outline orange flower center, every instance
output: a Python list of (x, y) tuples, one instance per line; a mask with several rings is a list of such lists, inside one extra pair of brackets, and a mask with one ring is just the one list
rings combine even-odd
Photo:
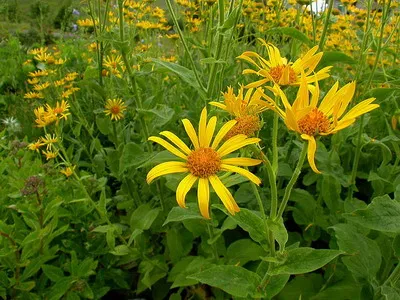
[(306, 134), (312, 136), (316, 135), (319, 133), (325, 133), (329, 131), (331, 122), (330, 121), (324, 114), (324, 113), (320, 111), (316, 108), (313, 108), (308, 114), (298, 121), (298, 125), (301, 133)]
[(229, 131), (225, 137), (225, 139), (228, 139), (239, 134), (244, 134), (249, 137), (255, 135), (253, 134), (259, 130), (260, 130), (260, 122), (258, 117), (254, 115), (244, 115), (246, 116), (237, 117), (236, 120), (237, 122), (233, 128)]
[(194, 151), (190, 153), (187, 159), (187, 166), (189, 170), (193, 175), (197, 177), (206, 178), (217, 173), (220, 169), (221, 164), (221, 160), (219, 155), (214, 149), (201, 147)]
[(113, 115), (117, 115), (119, 114), (121, 110), (119, 106), (112, 106), (110, 109), (110, 110)]
[(289, 70), (289, 78), (287, 82), (286, 79), (285, 79), (283, 83), (280, 84), (284, 85), (288, 85), (296, 81), (297, 77), (295, 71), (290, 66), (286, 65), (281, 65), (283, 66), (276, 66), (270, 69), (269, 72), (270, 76), (273, 78), (274, 82), (279, 83), (283, 75), (286, 68), (290, 69)]
[(61, 114), (63, 112), (63, 108), (61, 107), (57, 107), (53, 109), (53, 112), (56, 114)]

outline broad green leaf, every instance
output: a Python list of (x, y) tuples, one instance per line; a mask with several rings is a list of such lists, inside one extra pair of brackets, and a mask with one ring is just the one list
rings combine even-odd
[(236, 241), (229, 245), (227, 249), (226, 258), (229, 264), (239, 265), (244, 266), (247, 262), (252, 261), (260, 260), (260, 256), (266, 255), (265, 250), (258, 244), (249, 239), (241, 239)]
[(149, 156), (149, 153), (145, 153), (141, 147), (134, 143), (130, 142), (130, 143), (125, 144), (119, 162), (119, 169), (120, 175), (126, 170), (130, 168), (130, 167), (137, 166), (141, 164), (147, 160)]
[(107, 135), (111, 132), (112, 128), (112, 123), (111, 119), (107, 116), (97, 116), (96, 120), (96, 124), (99, 130), (102, 134)]
[(235, 297), (253, 297), (259, 294), (258, 293), (257, 289), (262, 279), (257, 274), (246, 269), (238, 266), (226, 266), (222, 265), (218, 266), (212, 267), (202, 272), (188, 276), (188, 278), (196, 279), (202, 283), (207, 284), (211, 286), (219, 288), (223, 290), (231, 295)]
[(398, 288), (387, 286), (382, 286), (380, 291), (382, 295), (384, 300), (396, 300), (400, 299), (400, 289)]
[(115, 247), (113, 251), (110, 251), (111, 254), (118, 256), (123, 256), (128, 255), (130, 251), (129, 249), (130, 248), (125, 245), (119, 245)]
[(140, 206), (132, 213), (130, 220), (130, 224), (132, 229), (137, 229), (146, 230), (150, 228), (154, 221), (157, 217), (161, 209), (157, 208), (151, 208), (150, 204), (144, 204)]
[(153, 284), (157, 282), (160, 279), (166, 276), (168, 268), (163, 258), (160, 254), (159, 256), (154, 257), (150, 260), (142, 261), (139, 266), (139, 270), (140, 276), (137, 291), (139, 293), (148, 288), (151, 288)]
[(187, 277), (189, 276), (207, 269), (212, 265), (208, 260), (203, 257), (199, 256), (188, 256), (183, 258), (173, 267), (169, 273), (168, 281), (173, 282), (171, 288), (188, 286), (192, 286), (198, 283), (198, 280), (189, 278)]
[(321, 188), (322, 193), (322, 197), (326, 205), (333, 214), (339, 209), (341, 198), (340, 200), (341, 187), (340, 183), (337, 180), (337, 179), (330, 175), (325, 175), (323, 176), (322, 185), (322, 190)]
[(287, 256), (286, 260), (281, 264), (274, 267), (269, 273), (273, 275), (280, 274), (301, 274), (311, 272), (320, 268), (324, 266), (343, 252), (338, 250), (322, 249), (315, 249), (307, 247), (298, 248), (287, 250), (286, 254)]
[(297, 29), (292, 27), (276, 27), (278, 28), (273, 28), (266, 31), (263, 33), (272, 35), (281, 34), (289, 36), (299, 41), (300, 41), (310, 47), (314, 46), (313, 45), (312, 41), (303, 33)]
[(28, 281), (26, 282), (21, 282), (18, 284), (14, 286), (14, 288), (23, 291), (28, 292), (33, 289), (36, 285), (36, 282), (34, 281)]
[(296, 276), (291, 280), (287, 284), (278, 295), (279, 300), (309, 299), (317, 293), (323, 285), (323, 279), (321, 274), (312, 273), (310, 274), (305, 274), (300, 276)]
[(400, 203), (392, 199), (387, 195), (383, 196), (377, 197), (372, 200), (372, 202), (365, 209), (353, 211), (352, 213), (344, 214), (346, 218), (367, 228), (371, 229), (385, 232), (400, 233)]
[(381, 253), (379, 247), (375, 241), (357, 232), (356, 227), (349, 224), (338, 224), (332, 227), (335, 231), (335, 233), (340, 250), (345, 251), (348, 256), (343, 256), (342, 260), (345, 265), (355, 276), (370, 279), (374, 277), (380, 268), (381, 262)]
[(388, 99), (388, 98), (396, 93), (400, 93), (400, 89), (398, 88), (377, 88), (369, 90), (365, 93), (365, 97), (372, 97), (376, 98), (375, 102), (380, 103)]
[(31, 260), (30, 262), (25, 269), (20, 278), (21, 281), (24, 281), (37, 273), (44, 263), (54, 258), (53, 256), (40, 256)]
[(44, 273), (51, 281), (55, 281), (56, 282), (60, 280), (60, 279), (64, 277), (64, 271), (60, 268), (53, 265), (43, 265), (41, 266)]
[(393, 240), (392, 249), (393, 247), (394, 255), (399, 258), (400, 258), (400, 234), (398, 234)]
[(152, 59), (156, 64), (173, 72), (176, 74), (185, 82), (196, 89), (203, 98), (205, 97), (205, 93), (197, 81), (193, 71), (185, 67), (175, 63), (170, 62), (166, 62), (158, 59)]
[(58, 300), (69, 290), (72, 285), (72, 284), (77, 280), (71, 277), (65, 277), (57, 281), (55, 285), (51, 287), (49, 292), (48, 293), (46, 298), (50, 300)]
[(282, 217), (278, 220), (274, 221), (270, 219), (267, 220), (267, 224), (270, 231), (271, 230), (274, 236), (274, 237), (279, 244), (281, 249), (284, 249), (286, 244), (288, 240), (288, 233), (286, 229)]
[(330, 300), (334, 299), (337, 300), (360, 299), (361, 285), (355, 281), (351, 274), (349, 274), (339, 281), (327, 286), (328, 287), (311, 298), (311, 300)]
[(166, 234), (167, 244), (169, 252), (170, 257), (172, 262), (176, 262), (183, 257), (189, 253), (193, 246), (193, 237), (191, 233), (184, 228), (179, 228), (175, 227), (167, 230)]
[(203, 218), (200, 214), (198, 207), (198, 205), (194, 203), (188, 203), (186, 204), (187, 208), (182, 208), (178, 206), (172, 208), (167, 217), (167, 218), (163, 224), (163, 226), (171, 222), (180, 222), (184, 220), (195, 219), (203, 219)]
[(218, 204), (214, 204), (213, 207), (216, 207), (232, 218), (241, 228), (249, 233), (251, 238), (255, 241), (262, 243), (266, 241), (267, 235), (263, 221), (259, 215), (252, 211), (247, 209), (243, 208), (237, 213), (234, 215), (230, 215), (222, 205)]
[(164, 104), (156, 104), (154, 108), (150, 109), (137, 109), (138, 112), (145, 114), (150, 115), (153, 117), (155, 117), (153, 121), (155, 123), (156, 127), (159, 127), (164, 125), (170, 121), (174, 115), (175, 111), (171, 108), (168, 106)]
[(333, 65), (337, 63), (350, 64), (356, 64), (357, 62), (356, 60), (344, 53), (339, 51), (323, 51), (323, 56), (319, 64), (317, 65), (321, 68), (322, 67), (329, 66)]

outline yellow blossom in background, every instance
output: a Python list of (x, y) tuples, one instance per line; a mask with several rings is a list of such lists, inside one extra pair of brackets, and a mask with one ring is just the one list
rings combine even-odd
[[(330, 66), (324, 68), (314, 74), (314, 71), (322, 57), (323, 53), (318, 51), (318, 46), (316, 46), (311, 49), (304, 55), (293, 63), (287, 61), (287, 59), (282, 57), (278, 48), (271, 44), (259, 38), (259, 40), (266, 48), (268, 54), (269, 60), (262, 57), (257, 53), (252, 51), (247, 51), (242, 54), (238, 58), (242, 59), (257, 67), (258, 70), (248, 69), (243, 70), (243, 74), (255, 74), (265, 78), (247, 85), (246, 88), (252, 88), (261, 86), (268, 82), (272, 82), (281, 86), (290, 85), (299, 85), (302, 72), (304, 72), (309, 83), (315, 81), (315, 79), (320, 80), (329, 77), (329, 72), (332, 67)], [(254, 59), (253, 58), (257, 59), (257, 63)]]
[(42, 48), (38, 48), (30, 49), (32, 50), (28, 51), (28, 54), (35, 55), (37, 55), (45, 53), (48, 51), (48, 47), (40, 47)]
[(60, 102), (57, 101), (56, 105), (53, 109), (50, 105), (46, 104), (46, 109), (48, 114), (52, 115), (58, 120), (64, 119), (66, 120), (68, 115), (70, 115), (69, 111), (69, 107), (70, 107), (67, 101), (63, 100)]
[(47, 161), (48, 160), (53, 159), (57, 157), (58, 155), (58, 151), (52, 152), (54, 151), (42, 151), (42, 152), (45, 156)]
[(69, 176), (73, 175), (74, 171), (76, 166), (70, 166), (65, 168), (61, 170), (60, 169), (60, 173), (64, 174), (67, 177), (71, 177)]
[(379, 107), (379, 104), (371, 104), (376, 98), (369, 98), (357, 104), (344, 115), (346, 109), (355, 94), (356, 83), (352, 82), (347, 84), (338, 90), (339, 83), (336, 82), (317, 107), (320, 93), (318, 82), (314, 88), (310, 90), (312, 95), (310, 100), (307, 80), (304, 75), (296, 98), (291, 105), (284, 92), (278, 87), (279, 95), (283, 103), (284, 110), (279, 107), (274, 100), (265, 95), (266, 103), (267, 107), (273, 109), (281, 116), (289, 130), (295, 131), (301, 134), (301, 138), (308, 141), (308, 160), (313, 172), (320, 173), (315, 164), (316, 141), (314, 137), (333, 134), (353, 124), (358, 116), (362, 115)]
[(35, 78), (29, 79), (28, 78), (27, 82), (32, 85), (34, 85), (38, 84), (40, 80), (38, 78), (34, 77)]
[(34, 90), (39, 91), (46, 89), (50, 86), (50, 83), (48, 82), (46, 82), (42, 84), (38, 84), (34, 86)]
[(67, 81), (74, 81), (77, 77), (79, 74), (77, 72), (74, 72), (66, 74), (67, 75), (63, 78)]
[(107, 67), (111, 69), (117, 69), (117, 68), (122, 66), (122, 57), (121, 55), (117, 55), (111, 54), (112, 55), (107, 55), (105, 59), (104, 58), (103, 66)]
[(253, 136), (255, 132), (259, 131), (261, 128), (260, 120), (258, 115), (263, 111), (267, 109), (265, 106), (260, 104), (260, 100), (263, 94), (261, 89), (254, 90), (253, 88), (249, 89), (244, 95), (244, 86), (241, 86), (238, 95), (235, 95), (232, 87), (228, 87), (228, 92), (223, 93), (224, 99), (224, 103), (214, 102), (210, 102), (211, 105), (221, 108), (234, 116), (237, 122), (233, 128), (228, 132), (225, 138), (228, 139), (233, 136), (239, 134), (244, 134), (248, 136)]
[(205, 107), (200, 115), (199, 129), (197, 134), (191, 122), (187, 119), (182, 120), (185, 130), (195, 149), (190, 149), (182, 140), (173, 133), (168, 131), (164, 131), (159, 134), (168, 139), (172, 144), (161, 138), (153, 136), (148, 139), (159, 144), (180, 159), (179, 161), (171, 161), (162, 163), (152, 168), (147, 175), (146, 179), (148, 183), (161, 176), (176, 173), (186, 173), (187, 175), (182, 179), (177, 188), (176, 193), (176, 198), (179, 206), (184, 208), (186, 195), (195, 183), (198, 181), (198, 202), (201, 214), (205, 218), (209, 219), (210, 184), (229, 212), (233, 215), (240, 210), (229, 190), (224, 185), (217, 174), (222, 171), (238, 173), (258, 185), (262, 182), (259, 178), (247, 170), (238, 166), (254, 166), (260, 164), (261, 160), (246, 158), (223, 158), (227, 155), (247, 145), (258, 143), (261, 140), (257, 138), (249, 138), (244, 135), (237, 135), (227, 140), (220, 145), (225, 136), (236, 123), (236, 121), (232, 120), (224, 124), (213, 139), (217, 121), (217, 117), (212, 117), (207, 123), (207, 111)]
[(115, 120), (117, 121), (123, 118), (123, 113), (126, 109), (128, 107), (124, 105), (126, 104), (120, 99), (108, 99), (106, 103), (104, 112), (107, 116), (109, 115), (111, 119), (111, 120)]
[(45, 144), (40, 140), (42, 139), (38, 139), (36, 142), (32, 143), (31, 143), (27, 146), (29, 150), (35, 151), (39, 152), (40, 147), (41, 147)]
[(55, 134), (51, 135), (52, 134), (46, 134), (45, 137), (43, 137), (40, 139), (44, 146), (45, 144), (46, 146), (46, 150), (51, 150), (54, 144), (58, 142), (58, 139), (56, 135)]
[(59, 80), (54, 81), (54, 86), (59, 87), (57, 86), (61, 86), (65, 84), (65, 80), (63, 79)]
[(29, 71), (28, 76), (31, 77), (39, 77), (48, 76), (49, 74), (49, 72), (45, 70), (36, 70), (38, 71), (30, 72)]
[(77, 25), (78, 25), (82, 27), (93, 27), (93, 26), (98, 24), (98, 20), (93, 21), (92, 19), (87, 19), (89, 18), (83, 20), (79, 20), (77, 21)]
[(38, 92), (29, 92), (24, 95), (25, 100), (26, 99), (43, 99), (44, 97), (42, 93)]

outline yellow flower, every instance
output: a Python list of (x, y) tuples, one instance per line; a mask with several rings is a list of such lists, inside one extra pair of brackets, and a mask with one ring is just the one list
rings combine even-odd
[(58, 155), (58, 151), (52, 152), (54, 151), (42, 151), (42, 153), (46, 156), (46, 160), (48, 160), (56, 158)]
[(45, 76), (49, 75), (48, 71), (44, 70), (38, 70), (34, 72), (29, 72), (28, 75), (30, 77), (38, 77)]
[(224, 93), (224, 104), (217, 102), (210, 102), (211, 105), (221, 108), (234, 116), (237, 122), (233, 128), (229, 131), (225, 137), (227, 139), (238, 134), (244, 134), (251, 137), (256, 132), (260, 130), (261, 126), (258, 114), (267, 109), (267, 107), (261, 104), (260, 98), (263, 96), (262, 89), (253, 90), (253, 88), (249, 89), (244, 96), (244, 87), (241, 85), (238, 95), (235, 95), (232, 87), (228, 87), (228, 92)]
[(104, 60), (104, 61), (103, 65), (111, 69), (117, 69), (119, 65), (121, 68), (122, 64), (122, 56), (120, 55), (113, 55), (112, 53), (110, 57), (108, 54)]
[(65, 84), (65, 80), (63, 79), (59, 80), (54, 81), (54, 84), (56, 87), (61, 86)]
[(34, 85), (38, 84), (40, 80), (37, 78), (31, 78), (33, 79), (28, 79), (27, 81), (29, 84)]
[[(258, 40), (266, 47), (269, 56), (269, 60), (267, 60), (255, 52), (247, 51), (238, 57), (252, 64), (258, 68), (259, 70), (245, 69), (242, 74), (255, 74), (265, 78), (247, 85), (246, 88), (251, 88), (258, 87), (270, 81), (281, 86), (290, 85), (299, 85), (302, 72), (304, 72), (309, 83), (329, 77), (328, 71), (333, 67), (330, 66), (323, 68), (315, 74), (312, 74), (321, 59), (323, 54), (322, 52), (316, 53), (318, 50), (318, 46), (316, 46), (311, 49), (303, 56), (295, 61), (294, 63), (288, 62), (286, 58), (281, 57), (279, 49), (273, 45), (261, 39)], [(258, 63), (253, 59), (254, 58), (258, 59)]]
[(37, 92), (29, 92), (24, 95), (25, 100), (26, 99), (42, 99), (44, 98), (42, 94), (43, 93)]
[(74, 172), (76, 166), (72, 166), (67, 167), (62, 170), (60, 170), (60, 173), (64, 174), (66, 177), (70, 177)]
[(79, 74), (77, 72), (74, 72), (66, 74), (65, 78), (63, 78), (67, 81), (74, 81), (77, 77)]
[(261, 160), (246, 158), (224, 158), (225, 156), (247, 145), (258, 143), (261, 140), (257, 138), (249, 138), (244, 135), (237, 135), (227, 140), (220, 146), (222, 140), (232, 127), (236, 124), (236, 120), (232, 120), (223, 125), (213, 140), (214, 133), (217, 121), (217, 117), (212, 117), (207, 123), (207, 111), (205, 107), (201, 113), (198, 134), (197, 134), (191, 122), (187, 119), (182, 120), (185, 129), (195, 149), (190, 149), (182, 140), (173, 133), (168, 131), (161, 132), (160, 135), (165, 137), (175, 145), (173, 145), (159, 137), (152, 136), (148, 139), (159, 144), (176, 156), (182, 161), (171, 161), (162, 163), (152, 168), (147, 175), (146, 181), (150, 183), (155, 179), (163, 175), (175, 173), (188, 173), (182, 180), (177, 187), (176, 196), (177, 201), (180, 207), (185, 207), (185, 197), (194, 184), (198, 181), (198, 200), (200, 211), (203, 217), (210, 219), (209, 210), (210, 184), (229, 212), (233, 215), (240, 210), (229, 190), (222, 183), (217, 174), (221, 171), (237, 173), (243, 176), (258, 185), (262, 182), (259, 178), (247, 170), (238, 166), (254, 166), (260, 164)]
[(57, 143), (58, 141), (58, 139), (56, 135), (55, 134), (51, 135), (52, 134), (46, 134), (45, 137), (41, 137), (40, 141), (41, 140), (44, 146), (45, 144), (46, 146), (46, 150), (48, 150), (52, 149), (52, 144)]
[(31, 143), (27, 146), (29, 150), (35, 151), (39, 152), (39, 148), (43, 146), (44, 145), (41, 141), (41, 139), (37, 140), (35, 143)]
[(42, 84), (38, 84), (34, 85), (34, 90), (39, 91), (46, 89), (50, 86), (50, 83), (48, 82), (46, 82)]
[(46, 110), (48, 114), (54, 116), (57, 121), (61, 119), (65, 119), (66, 120), (68, 115), (70, 115), (69, 111), (68, 111), (70, 106), (69, 105), (67, 101), (63, 100), (62, 100), (60, 104), (57, 100), (56, 106), (53, 108), (47, 104), (46, 105)]
[(284, 106), (285, 111), (279, 108), (272, 99), (265, 95), (264, 96), (267, 101), (266, 105), (270, 108), (275, 110), (283, 119), (288, 129), (300, 133), (302, 138), (308, 142), (308, 160), (313, 172), (320, 173), (315, 164), (316, 141), (314, 137), (333, 134), (349, 126), (354, 123), (356, 118), (361, 115), (378, 108), (379, 104), (371, 104), (376, 98), (369, 98), (357, 104), (344, 115), (346, 109), (354, 95), (356, 83), (352, 82), (347, 84), (338, 90), (338, 82), (335, 83), (318, 106), (320, 91), (317, 81), (316, 86), (310, 90), (312, 95), (310, 100), (307, 80), (304, 75), (296, 98), (292, 105), (289, 102), (283, 91), (277, 87), (279, 94)]
[(106, 115), (110, 115), (111, 120), (118, 120), (124, 118), (123, 113), (126, 109), (128, 107), (124, 105), (126, 104), (120, 99), (108, 99), (106, 103), (104, 112)]

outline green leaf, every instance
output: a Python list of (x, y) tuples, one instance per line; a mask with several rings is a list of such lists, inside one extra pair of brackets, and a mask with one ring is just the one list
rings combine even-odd
[(76, 279), (74, 279), (71, 277), (65, 277), (56, 282), (57, 283), (53, 286), (51, 288), (47, 295), (47, 299), (50, 300), (59, 300), (70, 288)]
[(24, 281), (37, 273), (44, 263), (49, 260), (55, 258), (52, 256), (47, 256), (42, 256), (32, 259), (28, 265), (25, 269), (20, 278), (21, 281)]
[(312, 297), (322, 288), (323, 284), (323, 279), (321, 274), (312, 273), (310, 274), (306, 274), (299, 276), (295, 276), (284, 288), (279, 295), (279, 300), (292, 300), (297, 299), (295, 300), (306, 299), (313, 299)]
[(263, 294), (270, 299), (271, 299), (279, 293), (281, 292), (281, 291), (286, 285), (290, 277), (290, 275), (286, 274), (281, 274), (277, 275), (274, 275), (270, 277), (264, 290)]
[(371, 204), (368, 205), (366, 209), (358, 210), (351, 213), (344, 214), (345, 217), (350, 220), (367, 228), (371, 229), (385, 232), (400, 233), (400, 203), (391, 199), (388, 195), (377, 197), (372, 200)]
[(377, 88), (369, 90), (365, 93), (365, 97), (372, 97), (376, 98), (375, 102), (380, 103), (386, 100), (396, 93), (400, 93), (400, 89), (398, 88)]
[(64, 273), (62, 269), (58, 267), (51, 265), (42, 265), (42, 269), (45, 275), (52, 281), (53, 281), (57, 282), (58, 281), (64, 277)]
[(152, 59), (155, 63), (162, 67), (167, 69), (178, 75), (182, 80), (197, 90), (202, 97), (205, 98), (205, 93), (201, 87), (200, 86), (195, 76), (193, 71), (183, 66), (171, 62), (167, 62), (157, 59)]
[(161, 209), (157, 208), (151, 208), (150, 204), (144, 204), (140, 206), (132, 213), (130, 220), (130, 224), (132, 229), (138, 229), (145, 230), (149, 229), (154, 221), (157, 217)]
[(218, 204), (214, 204), (213, 206), (219, 209), (232, 218), (241, 228), (249, 233), (251, 238), (255, 241), (262, 243), (266, 240), (267, 233), (265, 232), (264, 227), (263, 221), (259, 215), (253, 211), (243, 208), (239, 212), (234, 215), (230, 215), (222, 205)]
[(107, 135), (111, 132), (112, 128), (112, 122), (110, 118), (106, 116), (97, 116), (96, 120), (96, 124), (99, 130), (102, 134)]
[(291, 249), (286, 252), (287, 257), (285, 261), (281, 264), (274, 267), (270, 272), (271, 275), (284, 274), (301, 274), (311, 272), (318, 269), (322, 267), (339, 255), (344, 252), (338, 250), (322, 249), (315, 249), (307, 247), (302, 247), (300, 248)]
[(195, 219), (203, 219), (203, 218), (200, 214), (198, 207), (198, 205), (194, 203), (188, 203), (186, 204), (187, 208), (182, 208), (178, 206), (172, 208), (167, 217), (167, 218), (163, 224), (163, 226), (171, 222), (180, 222), (184, 220)]
[(130, 143), (125, 144), (119, 162), (119, 172), (121, 176), (124, 172), (124, 171), (129, 169), (130, 167), (134, 167), (139, 165), (146, 161), (149, 157), (149, 153), (145, 153), (142, 148), (134, 143), (130, 142)]
[(124, 256), (129, 254), (130, 252), (129, 247), (125, 245), (119, 245), (115, 247), (113, 251), (110, 251), (111, 254), (118, 256)]
[(258, 293), (257, 289), (262, 279), (257, 274), (246, 269), (238, 266), (216, 266), (208, 269), (202, 272), (192, 275), (188, 276), (188, 278), (196, 279), (202, 283), (207, 284), (211, 286), (219, 288), (223, 290), (231, 295), (235, 297), (253, 297), (259, 294)]
[(270, 219), (267, 220), (267, 223), (268, 227), (272, 232), (274, 236), (274, 237), (279, 244), (281, 249), (284, 249), (286, 244), (288, 240), (288, 233), (285, 227), (283, 220), (283, 218), (278, 219), (280, 220), (273, 221)]
[(338, 51), (324, 51), (323, 54), (322, 58), (318, 66), (321, 68), (326, 66), (330, 66), (337, 63), (350, 64), (356, 64), (357, 62), (356, 60), (342, 52)]
[(25, 282), (21, 282), (17, 285), (14, 286), (14, 288), (22, 291), (28, 292), (33, 289), (36, 285), (35, 281), (29, 281)]
[(198, 283), (198, 280), (188, 278), (188, 276), (198, 273), (209, 268), (212, 264), (202, 256), (188, 256), (183, 258), (173, 267), (169, 273), (168, 280), (169, 282), (173, 282), (171, 288), (188, 286), (192, 286)]
[(169, 252), (170, 257), (172, 262), (176, 262), (182, 257), (189, 253), (193, 246), (193, 237), (191, 233), (184, 228), (177, 228), (175, 227), (167, 230), (166, 234), (167, 244)]
[(323, 176), (322, 185), (322, 197), (325, 203), (332, 213), (334, 213), (339, 209), (340, 201), (341, 186), (337, 179), (330, 175), (325, 175)]
[(300, 41), (310, 47), (313, 47), (313, 44), (311, 40), (303, 33), (295, 28), (291, 27), (276, 27), (278, 28), (273, 28), (266, 31), (265, 33), (267, 34), (274, 35), (278, 34), (287, 35), (295, 39)]
[(113, 227), (111, 227), (107, 230), (106, 235), (106, 240), (107, 244), (111, 251), (113, 251), (115, 247), (115, 228)]
[(382, 286), (381, 289), (381, 293), (383, 297), (384, 300), (396, 300), (400, 299), (400, 289), (398, 288), (387, 286)]
[(229, 264), (239, 265), (244, 266), (247, 262), (252, 261), (260, 260), (260, 256), (266, 255), (266, 253), (262, 247), (249, 239), (241, 239), (236, 241), (229, 245), (227, 249), (226, 258)]
[(349, 256), (342, 257), (342, 261), (351, 272), (358, 277), (367, 278), (371, 279), (375, 276), (379, 269), (381, 264), (381, 253), (379, 247), (375, 241), (357, 232), (356, 227), (349, 224), (338, 224), (332, 227), (335, 231), (335, 233), (340, 250), (345, 251)]
[(138, 112), (149, 115), (155, 117), (153, 121), (156, 125), (158, 127), (162, 126), (169, 122), (172, 118), (174, 115), (175, 111), (171, 108), (164, 104), (156, 104), (154, 108), (150, 109), (137, 109)]

